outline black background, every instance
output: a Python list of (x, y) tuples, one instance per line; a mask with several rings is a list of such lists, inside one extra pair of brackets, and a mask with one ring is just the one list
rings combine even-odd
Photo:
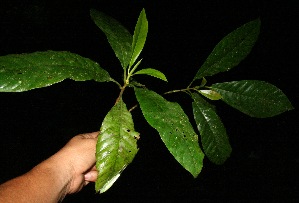
[[(104, 35), (89, 18), (89, 8), (95, 8), (117, 19), (132, 32), (141, 9), (145, 8), (149, 24), (149, 31), (147, 41), (141, 57), (144, 58), (141, 67), (154, 67), (165, 73), (169, 80), (167, 84), (157, 79), (140, 76), (139, 80), (158, 93), (186, 87), (213, 48), (225, 35), (250, 20), (260, 17), (262, 24), (260, 37), (249, 56), (237, 67), (226, 73), (222, 73), (208, 78), (208, 84), (235, 80), (254, 79), (267, 81), (282, 89), (296, 108), (298, 103), (298, 20), (298, 7), (296, 1), (260, 1), (256, 0), (236, 1), (151, 1), (41, 0), (15, 1), (1, 0), (0, 5), (0, 55), (51, 50), (67, 50), (95, 60), (110, 73), (112, 77), (120, 81), (122, 70)], [(196, 180), (176, 162), (161, 142), (158, 133), (147, 125), (139, 109), (132, 111), (136, 130), (142, 134), (138, 144), (140, 149), (132, 164), (128, 166), (114, 186), (104, 194), (99, 195), (94, 193), (94, 185), (90, 184), (79, 193), (67, 197), (63, 202), (172, 202), (180, 200), (189, 202), (204, 201), (273, 201), (290, 202), (299, 200), (299, 162), (297, 109), (275, 117), (266, 119), (251, 118), (220, 102), (216, 102), (218, 112), (227, 128), (233, 150), (232, 155), (223, 166), (215, 166), (205, 159), (203, 170)], [(66, 80), (53, 86), (22, 93), (0, 93), (0, 183), (24, 173), (54, 153), (76, 134), (98, 130), (103, 119), (118, 95), (118, 88), (113, 83), (77, 82)], [(186, 94), (166, 95), (167, 100), (179, 102), (192, 120), (191, 101)], [(125, 101), (129, 107), (136, 104), (132, 90), (125, 92)]]

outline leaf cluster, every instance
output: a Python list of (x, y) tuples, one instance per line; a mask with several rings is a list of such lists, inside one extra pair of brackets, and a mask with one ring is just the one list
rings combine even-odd
[[(192, 98), (193, 119), (189, 118), (178, 103), (168, 101), (162, 96), (135, 80), (136, 76), (142, 74), (152, 76), (167, 82), (166, 76), (158, 70), (151, 67), (138, 69), (142, 61), (139, 57), (145, 44), (148, 31), (148, 22), (144, 8), (140, 13), (132, 36), (128, 30), (116, 20), (99, 11), (92, 9), (90, 13), (92, 19), (105, 35), (115, 54), (118, 59), (123, 70), (123, 82), (118, 82), (110, 77), (109, 73), (96, 62), (73, 53), (56, 51), (38, 52), (26, 54), (0, 56), (0, 92), (19, 92), (47, 86), (60, 82), (67, 78), (77, 81), (92, 80), (99, 82), (113, 82), (121, 89), (115, 103), (102, 122), (96, 150), (96, 167), (101, 173), (96, 182), (96, 191), (102, 193), (108, 190), (121, 174), (128, 164), (132, 162), (138, 151), (137, 142), (139, 138), (139, 133), (135, 131), (131, 111), (127, 108), (122, 96), (127, 87), (133, 88), (137, 100), (145, 119), (149, 125), (156, 129), (168, 150), (181, 165), (195, 177), (202, 171), (204, 155), (214, 164), (223, 164), (229, 157), (232, 151), (226, 130), (214, 107), (208, 100), (221, 100), (229, 105), (250, 116), (260, 118), (271, 117), (292, 109), (292, 105), (282, 91), (273, 85), (263, 81), (252, 80), (234, 81), (214, 84), (207, 86), (207, 77), (229, 70), (235, 67), (249, 54), (258, 38), (260, 30), (260, 20), (256, 19), (243, 25), (227, 35), (217, 44), (203, 64), (198, 70), (190, 84), (185, 88), (164, 93), (167, 94), (181, 92), (187, 93)], [(195, 121), (197, 129), (193, 129), (191, 121)], [(199, 84), (194, 86), (199, 80)]]

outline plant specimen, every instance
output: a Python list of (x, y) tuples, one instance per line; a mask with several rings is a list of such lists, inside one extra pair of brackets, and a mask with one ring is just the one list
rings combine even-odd
[[(228, 71), (239, 64), (250, 52), (258, 38), (260, 27), (260, 20), (256, 19), (243, 25), (227, 35), (217, 44), (202, 66), (198, 70), (193, 79), (188, 86), (179, 90), (172, 90), (165, 93), (166, 94), (181, 92), (187, 93), (192, 99), (193, 118), (198, 129), (194, 129), (189, 118), (178, 103), (168, 101), (161, 95), (147, 88), (142, 82), (135, 80), (139, 74), (148, 75), (167, 82), (166, 76), (160, 71), (150, 67), (140, 69), (143, 60), (139, 57), (145, 44), (148, 31), (148, 23), (144, 8), (140, 14), (133, 35), (123, 26), (119, 22), (103, 13), (92, 9), (89, 14), (95, 23), (104, 33), (115, 54), (118, 59), (123, 70), (122, 81), (117, 81), (110, 76), (108, 72), (96, 62), (76, 54), (65, 51), (51, 51), (22, 54), (13, 54), (0, 57), (0, 92), (20, 92), (52, 85), (68, 78), (77, 81), (93, 80), (97, 82), (113, 82), (120, 88), (119, 95), (105, 117), (101, 125), (96, 152), (96, 166), (100, 173), (95, 185), (96, 191), (102, 193), (108, 190), (119, 177), (128, 164), (132, 162), (138, 151), (137, 142), (140, 137), (139, 133), (135, 131), (131, 112), (136, 108), (140, 107), (145, 119), (149, 125), (156, 129), (168, 150), (181, 165), (195, 177), (201, 172), (204, 156), (216, 164), (223, 164), (229, 157), (232, 151), (224, 125), (216, 112), (216, 107), (207, 100), (221, 100), (249, 116), (261, 118), (271, 117), (292, 109), (292, 105), (284, 93), (273, 85), (263, 81), (253, 80), (247, 80), (218, 83), (207, 86), (207, 78), (221, 72)], [(127, 88), (133, 88), (138, 105), (132, 107), (128, 109), (122, 96)]]

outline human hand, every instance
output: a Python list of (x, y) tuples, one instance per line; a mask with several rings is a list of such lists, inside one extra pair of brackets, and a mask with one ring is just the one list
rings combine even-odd
[(95, 132), (91, 133), (81, 134), (74, 137), (60, 150), (52, 157), (56, 163), (63, 164), (64, 176), (68, 177), (69, 181), (65, 193), (70, 194), (78, 192), (86, 185), (90, 182), (95, 182), (97, 178), (98, 173), (95, 167), (96, 157), (95, 159), (97, 137), (100, 132)]
[(98, 132), (88, 133), (75, 136), (60, 150), (52, 156), (36, 166), (31, 170), (25, 174), (15, 178), (0, 185), (0, 202), (56, 202), (61, 201), (68, 194), (79, 192), (87, 183), (96, 181), (98, 173), (95, 167), (96, 158), (95, 157), (96, 147)]

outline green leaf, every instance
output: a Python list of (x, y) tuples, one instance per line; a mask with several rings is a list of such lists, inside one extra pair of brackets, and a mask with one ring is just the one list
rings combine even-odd
[(165, 100), (162, 96), (152, 91), (140, 88), (135, 88), (135, 93), (143, 114), (148, 123), (159, 132), (161, 138), (164, 143), (170, 152), (179, 163), (196, 178), (200, 172), (202, 168), (204, 155), (199, 146), (198, 141), (198, 135), (194, 131), (191, 125), (187, 116), (182, 109), (179, 104)]
[(200, 86), (200, 87), (204, 87), (206, 85), (207, 81), (203, 76)]
[(213, 84), (211, 87), (211, 89), (221, 94), (222, 96), (222, 100), (231, 106), (250, 116), (262, 118), (267, 117), (271, 117), (292, 109), (294, 108), (284, 93), (279, 89), (273, 85), (263, 81), (251, 80), (244, 80), (242, 81), (237, 81), (221, 83)]
[(48, 86), (62, 81), (65, 79), (69, 78), (76, 81), (94, 80), (98, 82), (114, 81), (109, 75), (107, 71), (101, 68), (99, 64), (89, 59), (73, 53), (62, 51), (48, 51), (44, 52), (37, 52), (26, 54), (15, 54), (3, 56), (0, 56), (0, 91), (5, 92), (19, 92)]
[(205, 101), (197, 94), (192, 94), (194, 101), (192, 104), (193, 108), (193, 112), (197, 127), (200, 133), (201, 137), (202, 146), (205, 153), (209, 160), (216, 164), (223, 164), (231, 154), (232, 149), (230, 145), (228, 137), (224, 126), (221, 120), (214, 110), (210, 105), (206, 105), (206, 101)]
[(100, 134), (98, 138), (96, 149), (96, 167), (100, 174), (97, 179), (95, 186), (96, 192), (102, 193), (108, 190), (120, 175), (127, 165), (131, 163), (138, 151), (137, 146), (137, 139), (139, 139), (139, 134), (134, 130), (134, 126), (131, 114), (127, 109), (125, 104), (121, 99), (108, 113), (104, 119), (100, 130)]
[(128, 70), (129, 74), (128, 72), (128, 76), (130, 74), (132, 74), (131, 77), (140, 64), (142, 60), (141, 58), (134, 66), (131, 70)]
[(227, 71), (236, 66), (249, 54), (252, 48), (257, 40), (260, 30), (260, 19), (256, 19), (243, 25), (229, 34), (220, 41), (213, 50), (204, 63), (200, 68), (197, 73), (193, 80), (194, 81), (197, 79), (201, 79), (202, 77), (209, 76), (222, 72)]
[(155, 69), (149, 68), (145, 68), (147, 69), (143, 69), (136, 72), (133, 74), (144, 74), (152, 76), (160, 79), (167, 82), (167, 79), (165, 75), (161, 72)]
[(222, 98), (220, 94), (212, 90), (197, 90), (198, 92), (207, 98), (211, 100), (218, 100)]
[(122, 66), (124, 70), (126, 69), (130, 61), (132, 53), (131, 51), (132, 49), (131, 45), (133, 40), (132, 36), (125, 27), (121, 25), (118, 21), (111, 17), (105, 14), (94, 9), (91, 9), (90, 12), (91, 17), (97, 26), (103, 31), (107, 38), (110, 45), (114, 51)]
[(132, 55), (130, 63), (130, 66), (132, 66), (135, 62), (140, 54), (144, 46), (146, 40), (148, 29), (148, 23), (144, 9), (143, 8), (139, 16), (137, 23), (135, 27), (133, 38), (132, 47)]

